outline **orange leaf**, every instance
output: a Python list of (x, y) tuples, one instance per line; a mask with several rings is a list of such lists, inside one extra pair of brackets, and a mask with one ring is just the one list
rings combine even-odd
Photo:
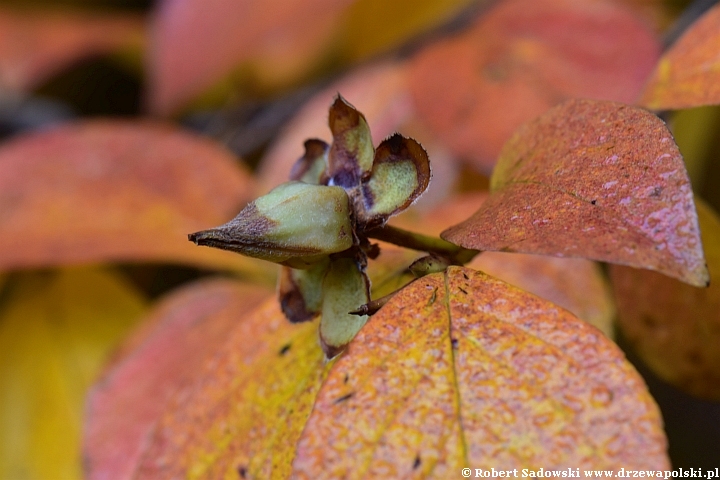
[(132, 123), (117, 121), (90, 121), (29, 134), (7, 142), (0, 149), (0, 269), (21, 268), (108, 261), (171, 261), (225, 268), (234, 268), (258, 271), (262, 268), (253, 261), (231, 253), (198, 249), (187, 241), (187, 233), (227, 221), (254, 195), (250, 175), (240, 168), (231, 154), (210, 141), (159, 123)]
[[(178, 393), (161, 419), (154, 435), (144, 444), (142, 462), (135, 466), (134, 479), (149, 479), (186, 477), (219, 478), (287, 478), (297, 439), (311, 410), (313, 401), (329, 364), (324, 366), (324, 356), (317, 341), (317, 326), (313, 323), (292, 324), (287, 321), (273, 298), (239, 320), (222, 347), (202, 371), (197, 384)], [(242, 305), (242, 297), (235, 297), (236, 306)], [(236, 315), (245, 308), (235, 308)]]
[(243, 63), (255, 59), (276, 64), (278, 69), (305, 71), (315, 64), (325, 45), (336, 29), (336, 20), (345, 10), (350, 2), (346, 0), (163, 0), (156, 14), (152, 28), (152, 42), (148, 64), (150, 68), (149, 95), (151, 110), (158, 113), (170, 113), (199, 93), (222, 79)]
[[(698, 397), (720, 400), (720, 298), (720, 283), (713, 281), (708, 289), (699, 289), (688, 286), (656, 273), (612, 265), (610, 272), (619, 308), (619, 322), (625, 337), (644, 362), (657, 374), (668, 382)], [(720, 273), (720, 220), (715, 212), (702, 202), (698, 201), (698, 212), (711, 275), (716, 279)]]
[(123, 349), (127, 354), (117, 359), (91, 393), (89, 398), (85, 434), (85, 467), (88, 478), (129, 478), (138, 462), (143, 448), (172, 395), (178, 390), (193, 384), (204, 373), (203, 366), (238, 324), (237, 312), (250, 309), (271, 294), (266, 290), (227, 280), (200, 282), (174, 293), (160, 304), (142, 327)]
[(293, 466), (295, 478), (455, 478), (463, 467), (482, 468), (576, 469), (668, 469), (665, 440), (658, 410), (640, 378), (615, 345), (594, 329), (560, 308), (484, 274), (463, 268), (450, 267), (445, 274), (435, 274), (422, 278), (399, 293), (371, 319), (331, 369), (317, 397), (316, 403), (300, 438)]
[(509, 0), (498, 3), (469, 30), (421, 51), (409, 67), (410, 88), (419, 114), (459, 156), (473, 160), (482, 170), (489, 172), (503, 144), (517, 127), (566, 99), (579, 97), (631, 102), (635, 100), (660, 53), (660, 46), (652, 33), (623, 6), (598, 1), (578, 2), (571, 0)]
[[(595, 262), (578, 258), (559, 258), (537, 255), (495, 252), (483, 252), (472, 260), (467, 266), (479, 270), (556, 304), (598, 328), (612, 338), (612, 324), (615, 313), (614, 306), (606, 279)], [(484, 192), (457, 196), (416, 218), (406, 214), (395, 218), (391, 223), (411, 230), (422, 224), (424, 234), (437, 235), (450, 224), (457, 223), (471, 215), (488, 197)], [(379, 263), (385, 263), (388, 250), (383, 247)], [(405, 267), (411, 262), (406, 259)], [(370, 262), (371, 267), (377, 262)]]
[(579, 258), (559, 258), (536, 255), (494, 252), (484, 252), (467, 265), (493, 276), (549, 301), (568, 310), (579, 318), (598, 328), (609, 338), (613, 338), (613, 323), (615, 315), (615, 308), (608, 284), (599, 266), (594, 262)]
[(3, 8), (0, 12), (0, 88), (23, 91), (32, 89), (51, 76), (72, 63), (87, 57), (108, 53), (129, 46), (139, 46), (142, 40), (143, 26), (141, 17), (126, 15), (102, 15), (83, 13), (14, 12)]
[(571, 100), (557, 106), (541, 117), (523, 126), (504, 147), (492, 178), (493, 194), (470, 219), (443, 232), (442, 238), (467, 248), (581, 257), (655, 270), (697, 286), (706, 286), (708, 281), (691, 188), (680, 154), (669, 132), (661, 120), (645, 110), (616, 103), (586, 100)]
[(717, 49), (720, 44), (720, 5), (716, 5), (702, 16), (662, 57), (644, 90), (638, 103), (655, 110), (688, 108), (707, 105), (720, 104), (720, 56)]

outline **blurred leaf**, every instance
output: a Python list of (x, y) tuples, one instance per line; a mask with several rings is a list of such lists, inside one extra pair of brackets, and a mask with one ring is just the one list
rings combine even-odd
[(657, 110), (689, 108), (720, 103), (720, 55), (718, 55), (718, 46), (720, 42), (720, 5), (716, 5), (692, 25), (686, 32), (662, 57), (644, 90), (638, 103), (648, 108)]
[(644, 20), (647, 24), (651, 26), (656, 33), (661, 34), (665, 32), (674, 25), (672, 24), (676, 19), (678, 12), (673, 10), (680, 10), (689, 3), (685, 1), (663, 0), (620, 0), (620, 2), (633, 11), (636, 15)]
[(329, 45), (329, 40), (336, 31), (338, 18), (348, 7), (350, 0), (164, 0), (159, 3), (151, 30), (151, 44), (149, 50), (149, 105), (152, 112), (164, 114), (171, 113), (207, 88), (220, 81), (243, 63), (253, 60), (262, 62), (266, 69), (275, 68), (274, 77), (296, 77), (316, 64)]
[(293, 466), (295, 478), (453, 478), (462, 467), (485, 468), (639, 468), (668, 469), (661, 418), (641, 379), (616, 346), (597, 331), (556, 306), (476, 271), (451, 266), (445, 274), (435, 274), (422, 278), (399, 293), (369, 321), (328, 373), (301, 437)]
[(253, 272), (265, 272), (267, 268), (252, 260), (226, 252), (199, 249), (186, 240), (188, 233), (224, 222), (233, 217), (254, 194), (253, 182), (248, 173), (240, 168), (231, 154), (210, 141), (161, 123), (106, 121), (98, 120), (64, 126), (15, 138), (0, 147), (0, 268), (5, 269), (111, 261), (165, 261)]
[(676, 142), (683, 157), (688, 174), (695, 191), (701, 191), (709, 166), (714, 164), (720, 157), (717, 146), (718, 132), (720, 132), (720, 106), (708, 106), (674, 112), (671, 121), (671, 129)]
[(437, 27), (451, 19), (472, 4), (487, 3), (487, 0), (479, 2), (471, 0), (415, 0), (410, 7), (402, 2), (389, 2), (385, 0), (355, 0), (349, 8), (345, 16), (346, 20), (341, 29), (341, 36), (338, 41), (344, 55), (355, 61), (363, 60), (387, 51), (432, 28)]
[[(200, 373), (197, 384), (179, 391), (162, 416), (153, 436), (144, 443), (141, 463), (132, 465), (136, 479), (149, 479), (183, 477), (224, 478), (287, 478), (298, 438), (312, 407), (313, 400), (325, 374), (324, 358), (317, 339), (317, 326), (311, 322), (290, 324), (279, 309), (277, 300), (273, 298), (240, 318), (234, 330), (228, 334), (227, 341)], [(240, 305), (244, 297), (239, 296), (233, 301)]]
[(15, 11), (3, 8), (0, 12), (0, 88), (22, 91), (28, 91), (73, 63), (85, 58), (130, 49), (139, 49), (144, 41), (143, 22), (139, 16), (124, 14), (101, 14), (22, 10)]
[(107, 271), (88, 269), (74, 269), (50, 274), (36, 273), (19, 274), (7, 287), (0, 319), (0, 478), (25, 479), (62, 479), (81, 478), (80, 442), (82, 413), (86, 390), (95, 379), (109, 352), (136, 321), (145, 308), (145, 301), (120, 276)]
[(503, 144), (517, 127), (566, 99), (579, 97), (630, 102), (635, 100), (658, 58), (660, 47), (652, 32), (630, 12), (620, 5), (598, 1), (578, 2), (571, 0), (508, 0), (497, 3), (468, 31), (421, 50), (409, 67), (410, 88), (419, 114), (458, 156), (470, 160), (483, 171), (489, 172)]
[(655, 270), (697, 286), (707, 286), (708, 280), (691, 189), (681, 156), (669, 132), (661, 120), (645, 110), (611, 102), (584, 100), (571, 100), (557, 106), (541, 117), (523, 126), (504, 147), (491, 181), (493, 193), (470, 219), (443, 232), (442, 238), (467, 248), (587, 258)]
[(618, 305), (620, 326), (625, 337), (640, 357), (655, 373), (666, 381), (697, 397), (720, 401), (720, 295), (720, 219), (714, 211), (699, 200), (697, 206), (708, 265), (713, 281), (708, 289), (694, 288), (657, 273), (612, 265), (610, 272)]
[(272, 293), (267, 290), (228, 280), (214, 280), (196, 283), (173, 293), (154, 309), (145, 322), (123, 349), (124, 354), (118, 358), (92, 391), (89, 398), (84, 442), (85, 466), (88, 478), (130, 478), (151, 435), (156, 424), (167, 407), (170, 399), (177, 391), (194, 384), (206, 373), (205, 364), (223, 345), (232, 331), (245, 319), (238, 312), (249, 311)]

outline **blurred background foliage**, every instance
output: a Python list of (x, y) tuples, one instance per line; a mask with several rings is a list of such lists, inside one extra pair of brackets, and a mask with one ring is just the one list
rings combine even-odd
[[(376, 0), (344, 1), (339, 13), (317, 27), (325, 30), (306, 50), (293, 50), (294, 45), (263, 45), (207, 84), (168, 97), (167, 84), (158, 81), (152, 65), (161, 5), (150, 0), (0, 0), (0, 136), (5, 142), (23, 133), (74, 120), (99, 116), (162, 117), (226, 144), (251, 169), (255, 169), (280, 131), (310, 98), (350, 70), (379, 60), (403, 58), (435, 41), (466, 29), (488, 6), (488, 1), (454, 0), (418, 0), (411, 3)], [(160, 296), (189, 281), (218, 273), (213, 268), (158, 262), (126, 261), (112, 264), (15, 269), (0, 273), (0, 478), (25, 479), (81, 478), (80, 449), (84, 396), (120, 342)], [(720, 442), (720, 409), (715, 402), (695, 399), (658, 379), (631, 355), (663, 409), (675, 467), (717, 467), (717, 446)], [(712, 106), (665, 114), (684, 156), (696, 192), (720, 210), (720, 107)], [(656, 34), (671, 37), (690, 0), (616, 0), (635, 12)], [(487, 187), (486, 173), (464, 163), (452, 186), (461, 191)], [(14, 70), (20, 60), (33, 57), (36, 63), (19, 76)], [(101, 26), (68, 40), (83, 22)], [(313, 16), (295, 21), (313, 22)], [(293, 7), (302, 12), (302, 1)], [(254, 5), (262, 13), (262, 1)]]

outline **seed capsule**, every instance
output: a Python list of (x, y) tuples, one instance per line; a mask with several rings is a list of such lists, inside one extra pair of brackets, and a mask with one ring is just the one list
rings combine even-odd
[(231, 221), (221, 226), (189, 235), (189, 239), (197, 244), (234, 251), (249, 256), (278, 263), (295, 268), (307, 268), (331, 254), (346, 250), (353, 245), (353, 240), (349, 198), (342, 187), (312, 185), (300, 182), (288, 182), (277, 187), (267, 194), (250, 203)]

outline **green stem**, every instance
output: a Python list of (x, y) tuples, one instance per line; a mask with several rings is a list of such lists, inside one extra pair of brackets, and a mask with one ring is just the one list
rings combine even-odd
[(404, 230), (390, 225), (386, 225), (366, 232), (367, 237), (383, 241), (414, 250), (437, 254), (450, 260), (452, 264), (461, 265), (466, 264), (481, 251), (467, 249), (463, 247), (453, 244), (442, 239)]

